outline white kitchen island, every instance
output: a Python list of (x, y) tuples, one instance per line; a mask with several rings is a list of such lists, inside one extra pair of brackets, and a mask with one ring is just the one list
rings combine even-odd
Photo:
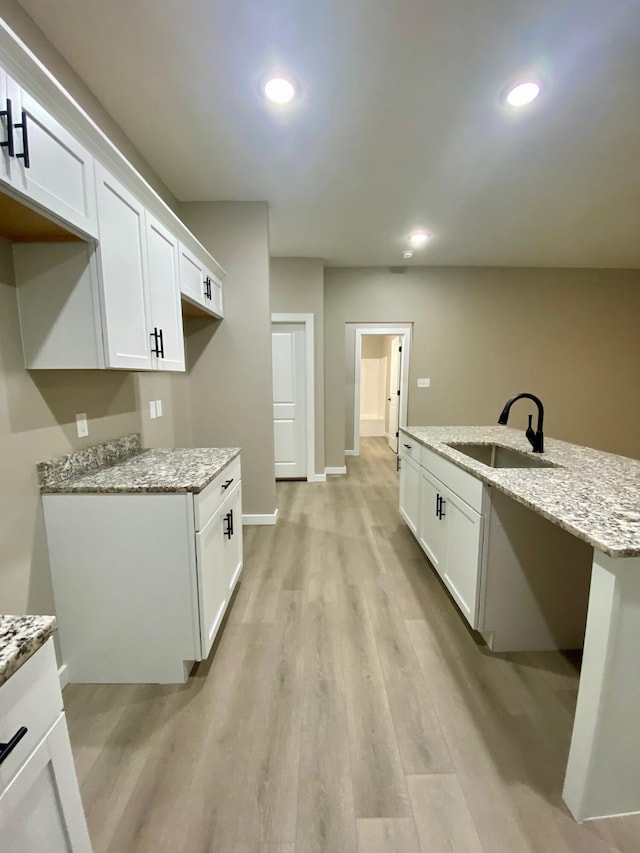
[[(466, 519), (468, 531), (480, 525), (476, 538), (457, 535), (452, 572), (446, 585), (472, 625), (482, 630), (481, 607), (486, 607), (487, 539), (483, 534), (481, 512), (491, 512), (492, 495), (498, 504), (506, 496), (592, 548), (591, 573), (583, 656), (575, 718), (563, 792), (565, 801), (577, 821), (640, 812), (640, 524), (640, 462), (634, 460), (547, 438), (544, 455), (532, 454), (523, 433), (506, 427), (482, 427), (412, 427), (401, 430), (401, 456), (408, 474), (401, 473), (401, 511), (431, 560), (427, 544), (435, 540), (422, 532), (420, 499), (433, 493), (435, 513), (429, 503), (425, 524), (434, 526), (432, 515), (445, 518), (444, 506)], [(548, 461), (553, 467), (492, 467), (450, 445), (499, 445)], [(423, 453), (433, 466), (433, 459), (443, 460), (434, 477), (430, 471), (416, 473), (416, 461)], [(462, 482), (444, 483), (437, 475), (446, 479), (457, 469)], [(417, 476), (428, 477), (427, 489), (420, 491)], [(510, 604), (517, 619), (519, 598), (513, 597)], [(479, 488), (485, 491), (482, 501), (477, 496)], [(474, 551), (467, 542), (478, 543)], [(507, 524), (504, 539), (510, 538)]]

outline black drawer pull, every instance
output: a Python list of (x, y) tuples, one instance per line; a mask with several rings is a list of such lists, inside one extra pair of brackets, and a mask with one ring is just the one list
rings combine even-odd
[(446, 501), (445, 499), (441, 497), (440, 500), (440, 511), (439, 518), (442, 519), (445, 517), (444, 506), (445, 508)]
[(26, 735), (28, 731), (26, 727), (22, 726), (7, 743), (0, 743), (0, 764), (2, 764), (22, 739)]
[(234, 478), (232, 478), (228, 480), (221, 486), (222, 490), (226, 490), (231, 484), (234, 480)]
[(22, 128), (23, 154), (18, 153), (15, 156), (24, 160), (24, 166), (26, 169), (30, 168), (29, 144), (28, 140), (27, 119), (27, 113), (22, 109), (22, 122), (14, 125), (15, 129)]
[(412, 445), (411, 445), (404, 443), (406, 444), (403, 444), (404, 447), (410, 450), (412, 449)]

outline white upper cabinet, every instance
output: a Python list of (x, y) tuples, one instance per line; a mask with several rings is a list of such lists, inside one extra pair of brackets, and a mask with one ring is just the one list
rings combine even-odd
[(12, 110), (7, 103), (7, 75), (5, 71), (0, 68), (0, 173), (0, 181), (7, 182), (9, 178), (10, 162), (10, 152), (13, 151), (13, 136), (11, 132), (12, 122)]
[(95, 246), (83, 242), (61, 243), (15, 244), (13, 250), (25, 365), (29, 369), (100, 368), (185, 371), (183, 330), (180, 301), (177, 238), (148, 212), (135, 196), (97, 162), (96, 179), (99, 237)]
[(3, 121), (5, 136), (2, 141), (8, 141), (9, 124), (11, 124), (11, 145), (4, 146), (4, 165), (9, 164), (9, 172), (3, 176), (11, 188), (26, 200), (34, 203), (37, 208), (91, 237), (97, 237), (97, 227), (94, 179), (94, 158), (62, 125), (10, 76), (6, 75), (6, 97), (0, 84), (0, 109), (4, 111)]
[(223, 314), (222, 282), (207, 266), (200, 258), (184, 245), (180, 244), (180, 284), (182, 296), (192, 305), (196, 306), (201, 311), (222, 318)]
[(151, 309), (152, 335), (156, 344), (154, 358), (155, 367), (162, 370), (185, 371), (184, 345), (180, 297), (178, 257), (178, 242), (174, 235), (152, 216), (146, 212), (146, 235), (148, 259), (149, 290)]
[(152, 369), (152, 348), (155, 349), (151, 326), (147, 285), (148, 279), (145, 246), (145, 208), (106, 170), (97, 163), (96, 175), (99, 233), (97, 249), (107, 367), (139, 370)]

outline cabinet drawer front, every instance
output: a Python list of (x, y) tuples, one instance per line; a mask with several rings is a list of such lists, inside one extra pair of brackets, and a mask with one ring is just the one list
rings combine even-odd
[(421, 465), (441, 481), (468, 504), (478, 512), (482, 512), (483, 482), (438, 454), (423, 446), (421, 450)]
[(398, 451), (401, 458), (410, 458), (414, 459), (418, 462), (420, 462), (420, 452), (421, 446), (419, 442), (400, 431)]
[(63, 705), (53, 644), (53, 640), (49, 639), (0, 689), (0, 742), (6, 743), (24, 726), (28, 731), (0, 766), (0, 783), (3, 787), (8, 783), (32, 752), (62, 711)]
[(221, 471), (219, 475), (199, 494), (195, 495), (194, 506), (196, 530), (199, 531), (203, 529), (241, 477), (240, 457), (237, 457)]

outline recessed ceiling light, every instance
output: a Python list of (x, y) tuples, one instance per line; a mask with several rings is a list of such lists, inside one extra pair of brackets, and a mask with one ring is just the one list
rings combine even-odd
[(413, 252), (411, 251), (406, 251), (404, 252), (403, 253), (403, 257), (406, 261), (406, 259), (411, 259), (413, 256)]
[(540, 85), (532, 81), (528, 81), (516, 85), (509, 89), (506, 95), (506, 100), (509, 105), (516, 107), (523, 106), (531, 102), (537, 97), (540, 92)]
[(277, 104), (285, 104), (292, 100), (295, 95), (295, 88), (292, 82), (284, 77), (275, 76), (267, 80), (264, 86), (264, 92), (266, 97), (271, 101)]
[(420, 248), (424, 246), (429, 240), (430, 236), (427, 232), (421, 231), (416, 231), (409, 235), (408, 239), (411, 245), (415, 248)]

